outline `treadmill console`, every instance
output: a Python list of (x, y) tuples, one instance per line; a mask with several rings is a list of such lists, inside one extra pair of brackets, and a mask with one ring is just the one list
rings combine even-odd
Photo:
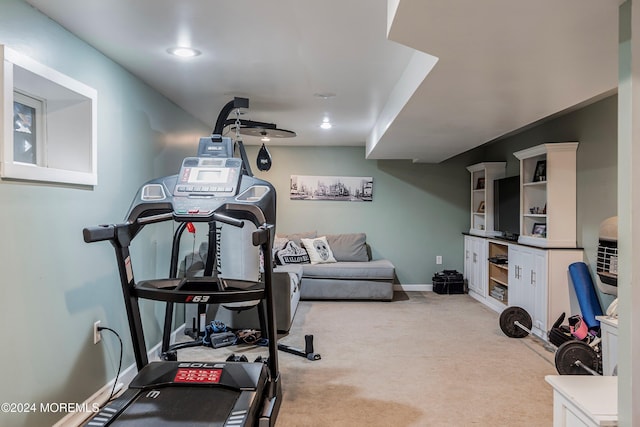
[(183, 160), (174, 191), (174, 196), (205, 196), (203, 195), (226, 197), (232, 196), (236, 194), (240, 176), (241, 168), (241, 160), (236, 158), (192, 157), (188, 157)]
[(199, 217), (208, 216), (222, 204), (232, 198), (238, 193), (241, 177), (241, 160), (236, 158), (194, 157), (184, 158), (173, 193), (173, 207), (176, 217), (194, 216)]
[(215, 212), (219, 213), (231, 205), (253, 205), (266, 216), (267, 221), (275, 221), (275, 193), (272, 186), (267, 182), (246, 174), (243, 168), (242, 159), (233, 157), (233, 144), (229, 137), (213, 136), (200, 139), (198, 155), (183, 159), (179, 174), (152, 180), (143, 185), (134, 199), (127, 216), (128, 221), (135, 221), (141, 216), (151, 216), (171, 212), (176, 221), (209, 221)]

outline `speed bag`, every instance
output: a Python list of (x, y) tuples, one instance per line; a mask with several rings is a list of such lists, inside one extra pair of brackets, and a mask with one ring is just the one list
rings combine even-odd
[(259, 151), (257, 158), (257, 166), (260, 171), (267, 171), (271, 168), (272, 164), (272, 159), (270, 154), (264, 143), (263, 144)]

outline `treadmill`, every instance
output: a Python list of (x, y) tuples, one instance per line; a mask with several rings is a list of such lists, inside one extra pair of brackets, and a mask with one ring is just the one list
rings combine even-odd
[[(275, 233), (275, 210), (276, 192), (271, 184), (247, 174), (246, 156), (234, 158), (231, 138), (214, 135), (200, 139), (197, 157), (188, 157), (183, 160), (179, 174), (149, 181), (139, 189), (123, 223), (84, 228), (83, 235), (86, 243), (109, 241), (114, 248), (138, 373), (124, 393), (109, 403), (83, 425), (88, 426), (271, 426), (275, 424), (282, 396), (279, 373), (275, 313), (272, 285), (272, 246)], [(268, 361), (244, 362), (233, 361), (217, 362), (162, 361), (149, 363), (143, 332), (139, 303), (140, 298), (166, 302), (168, 306), (178, 303), (195, 304), (222, 304), (264, 300), (266, 307), (266, 333), (268, 340)], [(251, 234), (252, 245), (261, 247), (264, 259), (264, 272), (259, 282), (214, 277), (167, 278), (135, 282), (129, 248), (132, 241), (146, 225), (163, 221), (222, 223), (242, 228), (249, 221), (257, 227)]]

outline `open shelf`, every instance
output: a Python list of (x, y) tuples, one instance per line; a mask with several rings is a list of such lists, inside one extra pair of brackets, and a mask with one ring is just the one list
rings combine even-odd
[[(505, 305), (508, 305), (508, 284), (509, 280), (508, 267), (508, 245), (490, 241), (488, 249), (489, 258), (488, 279), (488, 296)], [(491, 260), (497, 258), (504, 260), (504, 263), (491, 261)]]
[(504, 176), (506, 162), (486, 162), (468, 166), (467, 169), (471, 174), (470, 209), (471, 213), (470, 218), (470, 234), (484, 236), (493, 236), (497, 234), (494, 230), (493, 219), (493, 181)]
[(571, 248), (576, 246), (576, 151), (579, 143), (569, 142), (567, 143), (547, 143), (516, 152), (514, 156), (520, 160), (521, 182), (520, 243), (541, 247), (560, 247)]

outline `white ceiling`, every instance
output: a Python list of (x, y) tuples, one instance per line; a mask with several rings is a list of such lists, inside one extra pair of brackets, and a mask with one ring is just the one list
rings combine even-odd
[[(273, 123), (297, 133), (295, 138), (271, 139), (270, 145), (334, 145), (365, 146), (370, 159), (407, 159), (436, 163), (544, 118), (613, 91), (617, 86), (618, 0), (388, 0), (342, 0), (239, 0), (222, 2), (207, 0), (27, 0), (28, 2), (212, 127), (221, 108), (235, 96), (250, 98), (250, 107), (242, 118)], [(187, 61), (168, 55), (165, 50), (176, 45), (191, 45), (203, 54)], [(320, 122), (327, 115), (335, 126), (329, 130), (320, 129)], [(337, 95), (326, 99), (313, 95), (330, 93)], [(245, 143), (260, 143), (257, 139), (245, 136)]]

